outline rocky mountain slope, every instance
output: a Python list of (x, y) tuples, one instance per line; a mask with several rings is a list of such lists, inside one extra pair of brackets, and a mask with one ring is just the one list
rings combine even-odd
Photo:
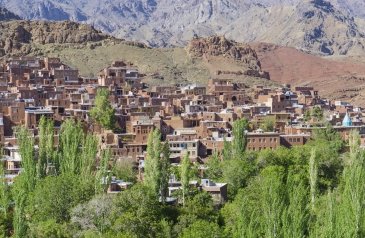
[(90, 26), (68, 21), (62, 22), (31, 21), (0, 21), (0, 56), (9, 55), (25, 55), (32, 52), (32, 46), (38, 44), (44, 45), (45, 44), (59, 44), (70, 43), (79, 44), (89, 42), (94, 42), (109, 38), (110, 37), (91, 27)]
[(362, 28), (358, 26), (362, 21), (353, 17), (365, 17), (365, 8), (360, 7), (365, 4), (362, 0), (334, 0), (329, 2), (322, 0), (206, 0), (199, 1), (193, 0), (182, 1), (174, 0), (67, 0), (0, 0), (0, 4), (26, 19), (73, 20), (90, 24), (97, 28), (121, 38), (137, 41), (142, 41), (151, 46), (158, 46), (185, 45), (195, 35), (203, 36), (224, 35), (238, 42), (257, 42), (262, 41), (287, 46), (295, 47), (317, 53), (328, 54), (346, 54), (350, 55), (364, 53), (364, 39)]
[(18, 20), (22, 19), (20, 17), (9, 11), (5, 8), (0, 7), (0, 21), (5, 21)]

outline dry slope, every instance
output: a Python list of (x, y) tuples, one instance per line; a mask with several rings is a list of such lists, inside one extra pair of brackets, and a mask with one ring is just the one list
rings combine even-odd
[(256, 51), (263, 70), (270, 72), (271, 79), (276, 82), (283, 83), (288, 83), (294, 86), (299, 85), (306, 85), (313, 86), (321, 92), (319, 93), (327, 98), (348, 100), (353, 102), (358, 105), (365, 106), (365, 64), (348, 58), (342, 60), (325, 57), (326, 58), (311, 55), (293, 48), (276, 46), (276, 45), (260, 43), (251, 45)]

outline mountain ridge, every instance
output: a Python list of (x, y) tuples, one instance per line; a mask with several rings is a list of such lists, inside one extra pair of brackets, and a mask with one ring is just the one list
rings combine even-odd
[[(364, 52), (364, 34), (359, 22), (355, 17), (365, 17), (365, 11), (354, 7), (361, 1), (357, 0), (344, 1), (336, 0), (330, 2), (322, 0), (308, 0), (303, 2), (298, 0), (205, 0), (201, 1), (189, 0), (183, 2), (174, 0), (136, 0), (132, 1), (122, 0), (109, 1), (103, 0), (77, 0), (0, 0), (0, 5), (6, 7), (26, 19), (63, 20), (71, 20), (89, 24), (96, 28), (120, 38), (135, 41), (140, 41), (152, 47), (184, 46), (196, 35), (203, 37), (214, 35), (223, 35), (238, 42), (265, 42), (302, 49), (316, 54), (331, 55), (351, 55)], [(344, 42), (347, 36), (349, 43)]]

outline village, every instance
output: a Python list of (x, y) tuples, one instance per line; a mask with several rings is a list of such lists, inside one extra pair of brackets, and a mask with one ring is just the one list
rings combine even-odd
[[(293, 87), (286, 85), (276, 88), (268, 88), (259, 85), (249, 87), (243, 83), (233, 82), (232, 79), (212, 76), (207, 85), (190, 84), (151, 86), (144, 82), (144, 76), (135, 66), (118, 60), (99, 72), (96, 78), (79, 77), (79, 71), (66, 65), (58, 58), (19, 57), (7, 59), (0, 67), (0, 143), (3, 149), (7, 184), (12, 184), (14, 179), (22, 170), (20, 155), (14, 128), (23, 124), (37, 139), (39, 122), (42, 116), (53, 120), (55, 127), (54, 137), (57, 144), (58, 131), (62, 122), (67, 119), (72, 118), (82, 123), (86, 131), (97, 136), (103, 148), (110, 149), (114, 160), (119, 161), (127, 160), (134, 163), (140, 179), (142, 179), (146, 155), (148, 136), (152, 130), (159, 129), (163, 141), (168, 141), (170, 152), (170, 163), (178, 167), (184, 155), (188, 154), (190, 161), (198, 165), (202, 175), (201, 183), (190, 181), (196, 186), (201, 188), (211, 194), (217, 202), (222, 203), (227, 200), (227, 184), (214, 182), (204, 177), (205, 163), (210, 156), (223, 150), (224, 143), (232, 141), (232, 127), (234, 122), (245, 117), (249, 122), (249, 129), (245, 132), (248, 151), (274, 150), (280, 147), (289, 148), (306, 144), (311, 138), (313, 131), (317, 128), (325, 128), (328, 123), (346, 140), (352, 130), (358, 131), (361, 137), (361, 145), (365, 145), (365, 126), (363, 122), (363, 109), (342, 101), (333, 101), (322, 98), (314, 88), (307, 86)], [(90, 111), (94, 106), (98, 88), (108, 89), (110, 103), (115, 110), (116, 123), (114, 131), (104, 128), (90, 118)], [(129, 187), (131, 183), (113, 178), (108, 190), (109, 193), (117, 193)], [(182, 184), (172, 176), (169, 181), (170, 194)]]

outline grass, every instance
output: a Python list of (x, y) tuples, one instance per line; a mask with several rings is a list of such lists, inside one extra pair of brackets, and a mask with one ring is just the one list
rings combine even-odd
[[(191, 58), (184, 48), (142, 48), (111, 40), (106, 40), (102, 42), (83, 44), (62, 44), (32, 45), (33, 50), (32, 55), (40, 55), (52, 57), (59, 57), (65, 63), (75, 68), (79, 69), (81, 75), (87, 77), (96, 77), (99, 71), (108, 66), (115, 60), (122, 60), (133, 63), (143, 73), (147, 75), (146, 81), (153, 85), (166, 85), (178, 83), (193, 82), (193, 83), (206, 84), (214, 71), (220, 66), (226, 68), (231, 64), (232, 68), (244, 67), (236, 62), (226, 62), (223, 64), (212, 65), (198, 58)], [(246, 76), (237, 80), (243, 80), (247, 85), (260, 84), (267, 86), (272, 86), (276, 84), (271, 81)]]

